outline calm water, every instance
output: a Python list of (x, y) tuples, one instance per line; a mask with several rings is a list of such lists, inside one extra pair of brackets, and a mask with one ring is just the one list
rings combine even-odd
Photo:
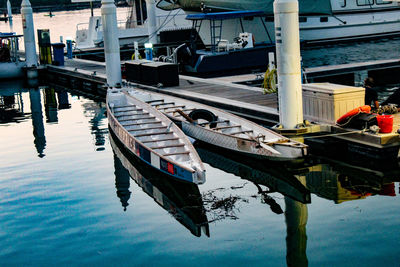
[(384, 172), (336, 163), (327, 163), (319, 160), (299, 166), (263, 166), (230, 158), (204, 147), (197, 148), (206, 165), (208, 182), (199, 186), (178, 183), (144, 170), (143, 166), (127, 159), (127, 154), (113, 141), (108, 132), (104, 103), (49, 87), (27, 90), (17, 83), (2, 83), (0, 91), (1, 98), (0, 119), (0, 264), (4, 266), (13, 265), (93, 265), (198, 266), (211, 265), (256, 266), (355, 266), (398, 265), (400, 224), (399, 169)]
[[(400, 226), (399, 168), (382, 171), (317, 159), (298, 166), (265, 166), (231, 158), (204, 147), (197, 147), (207, 169), (207, 182), (200, 186), (177, 183), (143, 169), (142, 165), (127, 158), (127, 154), (114, 142), (108, 130), (104, 103), (54, 88), (24, 89), (20, 83), (0, 83), (0, 266), (56, 265), (189, 266), (219, 265), (228, 266), (382, 266), (398, 266)], [(302, 52), (304, 65), (311, 66), (398, 57), (399, 40), (394, 40), (308, 49)], [(75, 30), (74, 23), (86, 22), (89, 10), (69, 14), (60, 11), (51, 19), (42, 13), (34, 14), (38, 20), (36, 28), (50, 28), (53, 42), (60, 35), (73, 37)], [(7, 24), (0, 22), (0, 32), (8, 28)], [(18, 23), (16, 18), (14, 27), (20, 32)]]

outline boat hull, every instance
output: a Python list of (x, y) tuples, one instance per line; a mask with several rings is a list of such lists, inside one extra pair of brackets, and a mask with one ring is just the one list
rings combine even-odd
[[(172, 131), (168, 133), (173, 135), (175, 139), (180, 138), (186, 148), (190, 150), (190, 158), (192, 163), (191, 168), (185, 167), (178, 162), (170, 158), (155, 152), (155, 150), (145, 145), (132, 135), (117, 119), (114, 115), (110, 107), (110, 103), (121, 103), (124, 101), (117, 98), (124, 93), (118, 92), (112, 92), (107, 94), (107, 112), (110, 129), (126, 148), (142, 162), (151, 166), (155, 169), (173, 178), (198, 184), (201, 184), (205, 182), (205, 170), (195, 150), (185, 135), (168, 119), (157, 111), (146, 110), (149, 114), (158, 115), (160, 120), (164, 123), (170, 123), (169, 128), (176, 132), (176, 136)], [(155, 136), (158, 134), (157, 129), (146, 132), (148, 128), (138, 128), (141, 130), (136, 132), (145, 132), (144, 136)], [(135, 120), (140, 123), (142, 122), (139, 118)], [(135, 122), (134, 119), (129, 119), (129, 121)], [(123, 115), (128, 117), (130, 115)], [(141, 116), (139, 114), (135, 116)]]
[(16, 62), (0, 62), (0, 79), (13, 79), (20, 78), (24, 77), (24, 73), (23, 68), (25, 66), (25, 62), (22, 62), (18, 61)]

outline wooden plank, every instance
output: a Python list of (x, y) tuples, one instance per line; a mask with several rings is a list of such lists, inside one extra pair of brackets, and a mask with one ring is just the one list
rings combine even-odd
[(151, 143), (155, 142), (170, 141), (179, 140), (179, 137), (175, 137), (173, 138), (168, 138), (160, 139), (152, 140), (140, 141), (143, 143)]
[(160, 126), (158, 127), (152, 127), (142, 128), (127, 130), (129, 132), (133, 132), (147, 130), (161, 129), (169, 127), (167, 126)]
[(133, 137), (137, 137), (150, 136), (160, 135), (173, 134), (173, 132), (171, 131), (167, 131), (165, 132), (153, 133), (149, 133), (136, 135)]
[(213, 128), (213, 130), (219, 130), (232, 128), (241, 127), (241, 125), (231, 125), (227, 126), (224, 126)]
[(154, 124), (159, 124), (163, 122), (160, 121), (156, 121), (152, 122), (142, 122), (138, 123), (124, 124), (120, 124), (125, 127), (126, 126), (132, 126), (139, 125)]
[(164, 110), (174, 108), (182, 108), (186, 106), (184, 105), (179, 105), (175, 106), (169, 107), (159, 108), (156, 109), (160, 110)]
[(168, 148), (179, 147), (183, 147), (186, 145), (182, 143), (178, 143), (180, 144), (177, 144), (173, 145), (175, 144), (160, 146), (155, 146), (149, 147), (152, 149), (161, 149)]
[(186, 154), (190, 154), (190, 151), (185, 151), (181, 152), (177, 152), (165, 154), (162, 155), (164, 156), (168, 156), (177, 155)]
[(155, 117), (153, 116), (149, 116), (151, 117), (136, 118), (132, 118), (121, 120), (117, 120), (120, 122), (128, 121), (137, 120), (142, 120), (155, 119)]
[(245, 133), (253, 132), (253, 130), (245, 130), (243, 131), (231, 133), (228, 134), (233, 135)]

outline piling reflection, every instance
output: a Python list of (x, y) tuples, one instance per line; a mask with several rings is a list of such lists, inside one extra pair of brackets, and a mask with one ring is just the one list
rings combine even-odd
[[(279, 166), (276, 162), (269, 164), (265, 161), (261, 162), (256, 162), (243, 157), (237, 158), (233, 155), (226, 153), (222, 153), (215, 148), (201, 143), (195, 143), (195, 147), (203, 162), (207, 163), (214, 167), (241, 177), (243, 179), (253, 182), (257, 188), (259, 193), (262, 197), (264, 203), (270, 205), (272, 211), (278, 213), (282, 213), (274, 200), (269, 197), (267, 193), (277, 192), (302, 203), (310, 203), (311, 199), (310, 192), (286, 166)], [(268, 190), (262, 189), (260, 185), (268, 187)]]
[(117, 192), (116, 190), (117, 195), (121, 202), (124, 211), (126, 211), (129, 204), (128, 202), (132, 193), (129, 191), (130, 183), (130, 175), (128, 170), (123, 166), (121, 161), (117, 156), (114, 149), (114, 164), (115, 172), (114, 170), (115, 178), (115, 185)]
[(206, 236), (210, 236), (208, 222), (200, 192), (197, 185), (189, 183), (174, 180), (159, 173), (154, 171), (149, 167), (140, 162), (131, 154), (127, 151), (116, 137), (110, 134), (110, 142), (113, 149), (116, 169), (115, 173), (116, 179), (117, 194), (121, 201), (123, 206), (128, 204), (124, 202), (130, 197), (129, 186), (127, 179), (127, 172), (144, 192), (151, 197), (164, 209), (170, 213), (174, 218), (188, 229), (195, 236), (200, 237), (202, 231)]
[(58, 122), (58, 111), (57, 107), (58, 107), (55, 90), (54, 88), (46, 88), (43, 90), (44, 96), (44, 102), (46, 118), (46, 122), (50, 123), (54, 122)]
[(30, 89), (29, 93), (31, 110), (32, 122), (33, 127), (34, 143), (39, 157), (42, 157), (41, 158), (45, 156), (44, 151), (46, 144), (45, 131), (43, 121), (43, 117), (41, 99), (40, 90), (38, 89)]

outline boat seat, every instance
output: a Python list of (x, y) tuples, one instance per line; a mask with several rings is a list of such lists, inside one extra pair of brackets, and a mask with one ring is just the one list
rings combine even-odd
[(113, 108), (114, 110), (117, 109), (131, 107), (137, 107), (134, 105), (125, 105), (121, 106), (114, 106)]
[(150, 104), (156, 102), (164, 102), (164, 99), (156, 99), (158, 100), (154, 100), (146, 101), (147, 104)]
[(153, 146), (149, 148), (154, 149), (160, 149), (169, 148), (178, 147), (182, 147), (186, 145), (182, 143), (178, 143), (180, 144), (175, 144), (160, 146)]
[(119, 113), (125, 112), (136, 111), (141, 111), (144, 109), (140, 108), (136, 108), (138, 109), (130, 109), (118, 111), (114, 111), (114, 114)]
[(215, 123), (217, 124), (224, 123), (228, 123), (231, 121), (227, 120), (223, 120), (221, 121), (215, 121), (200, 123), (197, 125), (201, 126), (205, 126), (209, 124)]
[(246, 133), (253, 132), (253, 130), (244, 130), (242, 131), (230, 133), (228, 133), (233, 135)]
[(167, 126), (158, 126), (160, 127), (154, 127), (140, 128), (128, 130), (126, 131), (131, 132), (146, 130), (161, 129), (169, 127)]
[(177, 105), (179, 106), (175, 106), (160, 108), (156, 108), (159, 110), (164, 110), (174, 108), (183, 108), (186, 106), (184, 105)]
[(157, 106), (161, 106), (166, 105), (175, 104), (175, 102), (162, 102), (164, 103), (156, 104), (150, 104), (154, 107)]
[(121, 125), (125, 127), (126, 126), (134, 126), (139, 125), (154, 124), (159, 124), (163, 122), (160, 121), (156, 121), (152, 122), (143, 122), (139, 123), (123, 124), (121, 122)]
[[(191, 111), (195, 109), (193, 108), (189, 109), (182, 109), (181, 111), (185, 112), (186, 111)], [(174, 110), (172, 111), (166, 111), (163, 113), (173, 113), (178, 111)]]
[(229, 126), (224, 126), (213, 128), (213, 130), (219, 130), (228, 129), (232, 128), (241, 127), (241, 125), (227, 125)]
[(156, 117), (154, 116), (147, 116), (142, 118), (138, 117), (132, 118), (132, 117), (128, 119), (118, 120), (119, 122), (128, 121), (143, 119), (153, 119)]
[(150, 114), (147, 112), (144, 112), (140, 113), (136, 113), (128, 114), (130, 113), (126, 114), (116, 115), (114, 113), (114, 115), (116, 118), (126, 116), (137, 115), (141, 115)]
[(151, 140), (141, 141), (139, 142), (146, 143), (158, 142), (167, 141), (172, 141), (179, 140), (179, 137), (175, 137), (171, 138), (167, 138), (161, 139)]
[(174, 132), (170, 131), (166, 131), (164, 132), (148, 133), (141, 134), (135, 135), (133, 136), (136, 137), (150, 136), (157, 135), (164, 135), (171, 134)]
[(179, 155), (186, 154), (190, 154), (190, 151), (184, 151), (180, 152), (176, 152), (164, 154), (162, 154), (162, 156), (166, 156)]

